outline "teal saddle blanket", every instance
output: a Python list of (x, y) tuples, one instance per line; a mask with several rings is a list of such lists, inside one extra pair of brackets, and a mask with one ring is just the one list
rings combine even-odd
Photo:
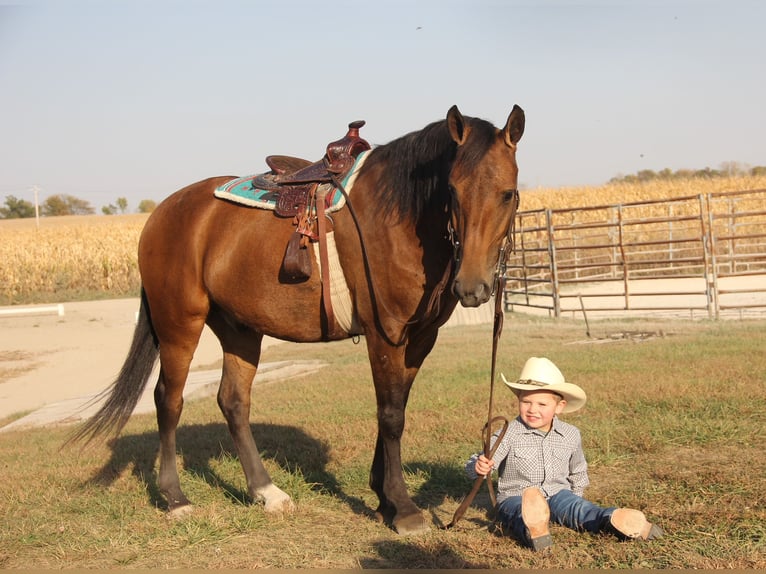
[[(253, 179), (258, 176), (251, 175), (233, 179), (217, 187), (213, 193), (216, 197), (244, 205), (263, 209), (274, 210), (277, 202), (278, 192), (271, 190), (258, 189), (253, 186)], [(346, 192), (350, 193), (359, 171), (370, 152), (364, 151), (358, 155), (353, 166), (341, 183)], [(337, 211), (345, 205), (346, 199), (344, 195), (330, 184), (321, 184), (328, 189), (326, 203), (328, 212)]]

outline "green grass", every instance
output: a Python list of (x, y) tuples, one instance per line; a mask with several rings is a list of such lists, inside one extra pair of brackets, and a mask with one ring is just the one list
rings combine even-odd
[[(187, 403), (178, 436), (182, 487), (196, 504), (194, 513), (180, 521), (167, 520), (156, 484), (156, 429), (153, 415), (135, 416), (117, 440), (81, 450), (60, 447), (72, 429), (57, 427), (0, 434), (0, 567), (5, 568), (468, 568), (766, 568), (766, 457), (763, 446), (766, 435), (766, 322), (601, 321), (590, 324), (595, 338), (631, 329), (665, 334), (640, 342), (625, 340), (604, 343), (586, 339), (582, 323), (507, 315), (497, 368), (514, 378), (529, 355), (550, 356), (570, 381), (584, 387), (590, 398), (584, 410), (564, 417), (582, 430), (592, 481), (586, 495), (597, 503), (639, 508), (665, 528), (666, 538), (648, 543), (622, 543), (610, 537), (581, 534), (553, 526), (555, 545), (551, 553), (536, 554), (494, 534), (485, 490), (454, 530), (440, 530), (471, 486), (461, 470), (464, 460), (481, 446), (480, 432), (488, 409), (491, 326), (445, 329), (412, 389), (403, 448), (405, 474), (412, 496), (435, 526), (423, 535), (402, 538), (372, 518), (377, 500), (367, 485), (375, 433), (375, 400), (364, 346), (349, 342), (308, 345), (285, 344), (267, 349), (263, 361), (317, 358), (331, 364), (312, 376), (254, 388), (252, 427), (274, 482), (292, 496), (299, 509), (292, 515), (273, 517), (247, 501), (244, 478), (214, 397)], [(515, 415), (512, 395), (500, 382), (495, 390), (496, 414)]]

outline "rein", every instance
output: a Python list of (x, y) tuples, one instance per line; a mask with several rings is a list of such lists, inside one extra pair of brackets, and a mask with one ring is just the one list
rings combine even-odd
[[(331, 178), (332, 182), (345, 198), (347, 206), (354, 222), (360, 241), (361, 250), (371, 296), (373, 306), (377, 309), (379, 304), (372, 279), (367, 248), (358, 219), (347, 192), (339, 179), (333, 175)], [(443, 275), (432, 292), (431, 296), (429, 299), (427, 309), (431, 309), (438, 304), (438, 299), (445, 289), (451, 275), (455, 261), (453, 260), (447, 266)], [(394, 342), (383, 329), (382, 325), (380, 325), (381, 332), (387, 342), (395, 347), (399, 347), (404, 344), (407, 335), (404, 331), (398, 341)], [(405, 326), (415, 324), (416, 320), (404, 321), (396, 319)], [(386, 308), (384, 301), (379, 302), (389, 315), (395, 318), (395, 315)]]

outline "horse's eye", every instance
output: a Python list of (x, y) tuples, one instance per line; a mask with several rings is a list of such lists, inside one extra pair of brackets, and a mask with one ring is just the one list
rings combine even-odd
[(510, 190), (509, 191), (505, 191), (503, 195), (503, 201), (504, 203), (508, 203), (512, 202), (515, 194), (514, 191)]

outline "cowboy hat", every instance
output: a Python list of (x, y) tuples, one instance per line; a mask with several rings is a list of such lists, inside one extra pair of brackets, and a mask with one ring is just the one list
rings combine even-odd
[(501, 372), (501, 376), (505, 384), (518, 396), (520, 391), (547, 391), (555, 393), (563, 397), (567, 402), (562, 413), (573, 412), (581, 408), (586, 403), (586, 394), (579, 386), (566, 382), (563, 375), (553, 362), (546, 358), (540, 357), (531, 357), (526, 362), (517, 381), (509, 382)]

